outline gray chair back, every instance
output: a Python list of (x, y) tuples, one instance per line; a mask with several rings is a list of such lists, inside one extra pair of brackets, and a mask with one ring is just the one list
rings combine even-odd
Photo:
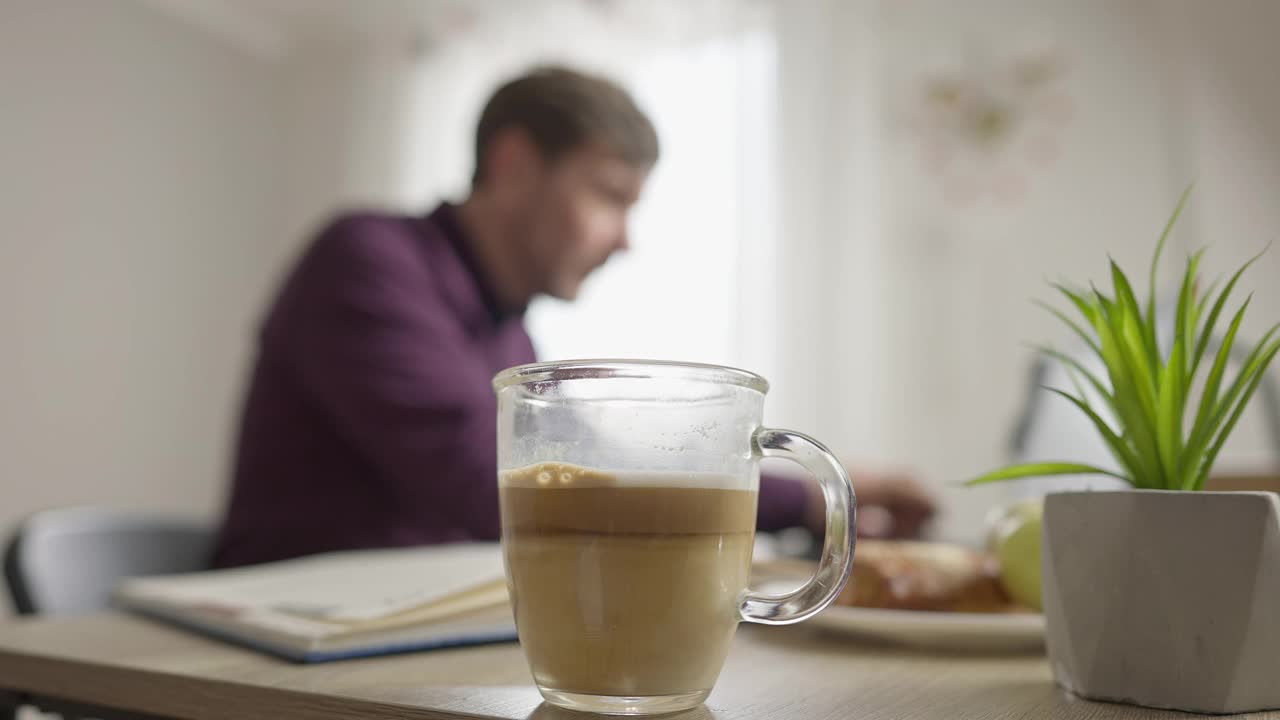
[(39, 512), (25, 519), (5, 549), (4, 572), (14, 606), (19, 614), (63, 615), (88, 613), (108, 607), (114, 586), (124, 577), (206, 570), (212, 548), (213, 528), (189, 521), (97, 507), (76, 507)]

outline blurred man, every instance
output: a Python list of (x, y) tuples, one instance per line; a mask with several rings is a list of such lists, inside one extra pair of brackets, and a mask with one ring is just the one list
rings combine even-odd
[[(218, 566), (249, 564), (325, 551), (498, 538), (499, 532), (496, 474), (496, 404), (489, 381), (500, 369), (536, 360), (521, 318), (527, 304), (539, 293), (572, 301), (587, 275), (628, 246), (627, 219), (659, 154), (655, 128), (624, 91), (608, 80), (550, 67), (515, 79), (498, 89), (484, 108), (476, 133), (472, 193), (460, 205), (443, 204), (423, 217), (370, 213), (341, 216), (321, 231), (293, 270), (266, 317), (242, 421), (232, 494), (214, 559)], [(765, 478), (761, 486), (759, 525), (763, 530), (821, 522), (821, 498), (804, 483), (785, 478)], [(861, 491), (901, 500), (899, 531), (913, 532), (932, 507), (912, 483), (885, 483)]]

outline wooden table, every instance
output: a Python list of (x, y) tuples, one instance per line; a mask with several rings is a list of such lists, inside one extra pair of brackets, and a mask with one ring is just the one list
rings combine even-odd
[[(291, 664), (127, 615), (109, 613), (68, 620), (22, 621), (0, 626), (0, 690), (51, 707), (77, 709), (103, 717), (233, 718), (275, 720), (294, 718), (489, 718), (545, 720), (581, 720), (582, 715), (541, 704), (517, 645), (487, 646), (308, 666)], [(776, 628), (743, 626), (716, 689), (705, 707), (668, 718), (751, 719), (983, 720), (1001, 718), (1079, 718), (1091, 720), (1154, 718), (1185, 720), (1189, 715), (1080, 701), (1054, 688), (1043, 656), (941, 655), (866, 646), (799, 626)], [(1240, 717), (1280, 719), (1280, 712)]]

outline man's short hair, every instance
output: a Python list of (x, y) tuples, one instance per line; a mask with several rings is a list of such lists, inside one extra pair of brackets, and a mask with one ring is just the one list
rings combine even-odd
[(525, 131), (546, 159), (554, 160), (566, 153), (591, 142), (599, 142), (613, 149), (625, 161), (637, 168), (647, 169), (657, 162), (659, 151), (657, 134), (651, 122), (622, 87), (605, 78), (555, 66), (539, 67), (507, 82), (495, 91), (484, 107), (477, 127), (475, 141), (475, 168), (471, 184), (475, 187), (484, 181), (485, 162), (492, 140), (498, 132), (510, 127), (517, 127)]

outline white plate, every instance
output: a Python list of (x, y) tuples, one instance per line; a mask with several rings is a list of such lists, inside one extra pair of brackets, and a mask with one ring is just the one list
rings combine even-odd
[[(820, 628), (852, 639), (863, 638), (926, 649), (1019, 652), (1043, 650), (1045, 627), (1044, 615), (1037, 613), (962, 613), (877, 609), (833, 605), (805, 622), (805, 626)], [(755, 564), (754, 577), (762, 592), (780, 594), (798, 588), (812, 569), (811, 565), (791, 560), (777, 560)]]
[(1029, 651), (1043, 648), (1045, 628), (1044, 615), (1028, 613), (1002, 614), (931, 612), (832, 606), (804, 624), (850, 636), (862, 637), (923, 648), (992, 651)]

